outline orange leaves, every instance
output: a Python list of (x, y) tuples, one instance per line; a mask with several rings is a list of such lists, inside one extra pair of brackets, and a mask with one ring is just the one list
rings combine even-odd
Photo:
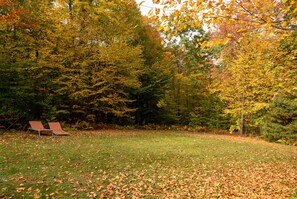
[(173, 56), (171, 52), (163, 52), (162, 55), (163, 56), (170, 58), (174, 57)]
[(25, 189), (24, 184), (20, 184), (16, 189), (17, 192), (21, 192), (25, 190), (26, 188)]
[(17, 2), (11, 1), (5, 1), (1, 0), (0, 3), (0, 9), (1, 11), (3, 7), (4, 8), (3, 11), (0, 16), (0, 24), (4, 26), (13, 26), (19, 28), (25, 29), (26, 28), (32, 28), (36, 27), (37, 23), (35, 20), (36, 19), (31, 19), (27, 16), (30, 14), (30, 10), (19, 5), (15, 5), (13, 4)]
[(38, 199), (41, 198), (42, 195), (40, 193), (40, 189), (36, 188), (38, 189), (35, 189), (33, 197), (34, 199)]
[(0, 7), (7, 7), (11, 6), (11, 2), (8, 0), (0, 0)]
[(0, 24), (5, 25), (11, 25), (16, 22), (19, 18), (19, 11), (18, 11), (14, 9), (13, 8), (9, 1), (7, 1), (1, 0), (0, 3), (0, 9), (1, 11), (1, 7), (7, 7), (4, 9), (8, 9), (7, 10), (5, 14), (1, 13), (0, 18)]

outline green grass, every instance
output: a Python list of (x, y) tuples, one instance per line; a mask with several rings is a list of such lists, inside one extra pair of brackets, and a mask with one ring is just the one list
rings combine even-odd
[(0, 135), (0, 198), (124, 198), (277, 198), (293, 198), (297, 187), (297, 147), (269, 143), (253, 138), (198, 134), (182, 132), (158, 131), (109, 131), (74, 132), (68, 137), (61, 137), (39, 136), (26, 133), (13, 133)]

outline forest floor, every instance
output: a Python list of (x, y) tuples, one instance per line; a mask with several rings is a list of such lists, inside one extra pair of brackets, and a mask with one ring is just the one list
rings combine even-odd
[(71, 132), (71, 136), (62, 137), (42, 136), (25, 132), (6, 133), (0, 136), (0, 198), (137, 198), (274, 198), (297, 198), (297, 147), (270, 143), (264, 141), (258, 138), (240, 137), (236, 136), (200, 134), (179, 131), (129, 130), (104, 130), (100, 131), (83, 131)]

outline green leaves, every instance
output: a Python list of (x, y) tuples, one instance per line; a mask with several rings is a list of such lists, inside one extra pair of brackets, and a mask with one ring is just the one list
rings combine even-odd
[(289, 93), (282, 92), (275, 96), (274, 100), (270, 104), (267, 115), (264, 120), (263, 137), (270, 141), (274, 141), (286, 144), (297, 144), (297, 131), (296, 129), (297, 125), (297, 121), (296, 117), (297, 113), (297, 94), (295, 90)]

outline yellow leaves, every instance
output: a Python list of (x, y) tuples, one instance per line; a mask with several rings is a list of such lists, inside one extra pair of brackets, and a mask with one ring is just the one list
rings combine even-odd
[(209, 42), (209, 47), (217, 46), (223, 43), (223, 40), (221, 39), (216, 39)]
[[(296, 13), (297, 15), (297, 5), (296, 7), (293, 11), (292, 13), (295, 15)], [(296, 17), (295, 19), (293, 17), (293, 19), (294, 22), (292, 23), (296, 22)]]
[(256, 102), (252, 108), (252, 112), (256, 112), (263, 109), (264, 108), (268, 106), (268, 103), (258, 102), (257, 103)]
[(209, 48), (214, 47), (220, 45), (224, 45), (229, 44), (227, 43), (231, 40), (228, 38), (222, 38), (224, 39), (219, 38), (217, 39), (216, 39), (206, 42), (208, 41), (204, 41), (201, 45), (201, 48)]
[(285, 20), (283, 23), (282, 21), (281, 27), (284, 28), (287, 26), (287, 22)]
[(195, 2), (193, 0), (189, 0), (189, 6), (194, 7), (195, 6)]
[(222, 41), (223, 46), (224, 45), (229, 44), (227, 43), (231, 40), (228, 38), (224, 38)]
[(222, 10), (218, 9), (216, 9), (215, 13), (217, 14), (215, 15), (220, 15), (222, 12)]
[(265, 23), (262, 27), (266, 29), (270, 29), (272, 26), (272, 24), (270, 23)]
[(181, 21), (179, 21), (177, 27), (177, 31), (181, 31), (187, 28), (188, 27), (188, 23), (185, 23)]
[(217, 5), (220, 5), (218, 6), (223, 5), (223, 0), (219, 0), (217, 3)]
[(172, 29), (168, 26), (166, 26), (163, 28), (164, 32), (167, 32)]
[[(280, 20), (280, 16), (288, 14), (291, 16), (288, 18), (294, 18), (294, 16), (297, 12), (297, 7), (294, 5), (284, 6), (280, 6), (280, 2), (272, 0), (268, 0), (267, 4), (262, 1), (258, 0), (252, 1), (225, 1), (221, 0), (199, 1), (187, 0), (189, 1), (180, 1), (184, 5), (177, 10), (176, 5), (172, 6), (170, 5), (165, 9), (165, 13), (170, 10), (172, 17), (176, 17), (183, 13), (187, 13), (187, 16), (195, 16), (199, 18), (203, 21), (205, 26), (209, 25), (209, 27), (224, 23), (232, 25), (244, 25), (257, 29), (266, 29), (272, 32), (277, 31), (281, 27), (287, 29), (292, 27), (290, 26), (296, 22), (296, 21), (288, 19), (287, 23), (282, 23), (279, 27), (275, 26), (276, 22)], [(288, 3), (292, 4), (297, 2), (290, 0), (283, 0), (283, 3)], [(193, 27), (192, 22), (185, 20), (189, 27)], [(247, 30), (243, 28), (239, 33), (245, 33)], [(189, 9), (194, 12), (187, 12), (188, 8)], [(242, 5), (245, 9), (241, 9)]]
[(166, 15), (162, 15), (161, 20), (164, 21), (168, 20), (168, 17)]
[(213, 2), (212, 1), (208, 1), (208, 6), (207, 7), (208, 9), (212, 9), (213, 7)]
[(201, 44), (201, 48), (203, 49), (207, 47), (207, 42), (206, 41)]
[(244, 33), (248, 31), (246, 28), (241, 28), (236, 31), (238, 33)]
[(237, 41), (239, 44), (243, 39), (244, 37), (240, 37)]
[(253, 35), (251, 36), (245, 35), (245, 37), (240, 37), (237, 41), (241, 43), (237, 50), (230, 52), (230, 61), (226, 62), (227, 66), (223, 73), (219, 76), (217, 85), (215, 85), (220, 91), (221, 98), (229, 102), (228, 108), (228, 112), (233, 114), (235, 116), (243, 112), (246, 113), (254, 113), (264, 108), (273, 97), (276, 88), (275, 86), (274, 71), (272, 71), (273, 61), (272, 61), (276, 55), (275, 52), (276, 47), (272, 42), (279, 38), (270, 38), (260, 34), (257, 36)]
[(172, 33), (169, 33), (167, 36), (168, 40), (171, 40), (172, 38)]
[(156, 15), (160, 14), (160, 9), (158, 8), (155, 9), (155, 13)]
[(198, 42), (201, 42), (205, 39), (201, 37), (202, 38), (197, 39)]
[(159, 32), (163, 30), (164, 28), (161, 26), (160, 25), (157, 29), (158, 32), (159, 30)]
[(227, 35), (228, 38), (233, 38), (234, 37), (233, 34), (229, 33)]
[(176, 10), (172, 13), (171, 17), (172, 16), (177, 17), (180, 15), (180, 12)]

